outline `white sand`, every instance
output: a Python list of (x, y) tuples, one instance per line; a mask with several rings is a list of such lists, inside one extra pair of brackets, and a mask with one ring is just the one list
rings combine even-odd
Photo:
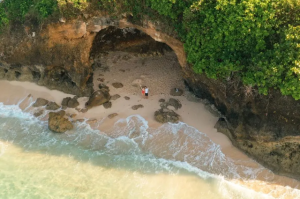
[[(147, 120), (150, 127), (156, 128), (162, 125), (154, 120), (154, 112), (160, 108), (159, 99), (163, 98), (167, 100), (171, 97), (178, 99), (182, 104), (182, 108), (176, 111), (181, 117), (181, 121), (195, 128), (204, 133), (215, 143), (220, 145), (222, 150), (226, 156), (244, 163), (246, 161), (254, 167), (259, 167), (259, 165), (233, 146), (227, 137), (223, 134), (217, 132), (214, 126), (218, 118), (207, 109), (204, 104), (199, 101), (186, 91), (183, 96), (175, 97), (169, 95), (170, 90), (174, 87), (184, 89), (183, 80), (181, 79), (180, 68), (174, 54), (169, 54), (162, 57), (135, 57), (135, 56), (117, 52), (113, 54), (108, 55), (102, 65), (107, 67), (110, 71), (96, 71), (94, 75), (94, 86), (96, 90), (100, 82), (97, 78), (104, 78), (104, 83), (109, 86), (111, 95), (118, 94), (122, 97), (112, 101), (112, 108), (106, 109), (102, 106), (95, 107), (91, 109), (86, 113), (79, 113), (77, 110), (68, 108), (66, 112), (70, 114), (76, 114), (74, 120), (78, 119), (87, 118), (91, 120), (91, 126), (102, 130), (110, 128), (117, 120), (136, 114), (140, 115)], [(50, 90), (45, 87), (39, 86), (33, 83), (26, 82), (6, 81), (0, 81), (0, 86), (1, 90), (0, 101), (7, 105), (12, 104), (17, 104), (20, 100), (25, 99), (19, 106), (24, 109), (37, 98), (40, 97), (53, 101), (60, 105), (63, 98), (75, 96), (55, 90)], [(146, 100), (141, 94), (140, 88), (132, 85), (132, 82), (138, 82), (149, 87), (149, 96)], [(274, 178), (278, 185), (281, 181), (285, 185), (296, 186), (295, 181), (284, 177), (276, 176)], [(86, 96), (78, 99), (80, 103), (79, 107), (83, 108), (85, 103), (88, 99)], [(112, 85), (113, 82), (121, 82), (125, 87), (116, 89)], [(131, 106), (141, 104), (145, 107), (136, 110), (132, 110)], [(119, 115), (111, 119), (107, 118), (108, 114), (116, 113)], [(98, 127), (97, 121), (106, 121), (104, 125)], [(253, 185), (248, 183), (247, 186), (251, 186), (255, 187), (255, 181)], [(125, 96), (130, 97), (130, 100), (125, 100)], [(31, 98), (26, 97), (31, 93)], [(43, 119), (47, 120), (47, 115)], [(272, 189), (271, 185), (268, 189)]]

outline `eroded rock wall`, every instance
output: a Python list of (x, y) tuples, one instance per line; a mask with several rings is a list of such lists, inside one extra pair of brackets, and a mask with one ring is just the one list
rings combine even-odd
[(93, 92), (92, 77), (92, 60), (90, 60), (90, 54), (95, 36), (99, 31), (109, 27), (122, 28), (135, 28), (147, 34), (157, 41), (165, 43), (171, 47), (175, 52), (181, 65), (185, 66), (186, 60), (183, 45), (180, 41), (166, 34), (156, 30), (156, 27), (150, 22), (146, 22), (141, 25), (135, 25), (127, 21), (126, 18), (113, 20), (108, 16), (104, 17), (91, 17), (88, 19), (78, 19), (73, 21), (61, 22), (45, 25), (44, 29), (36, 28), (32, 28), (29, 26), (19, 26), (17, 30), (12, 28), (10, 32), (0, 35), (0, 78), (3, 79), (25, 81), (33, 81), (40, 85), (46, 86), (51, 89), (57, 89), (62, 91), (80, 96), (89, 96)]
[(81, 96), (87, 96), (91, 94), (92, 90), (92, 72), (89, 61), (89, 51), (93, 41), (94, 34), (89, 34), (86, 30), (86, 24), (82, 21), (77, 21), (66, 24), (49, 24), (44, 30), (31, 30), (27, 27), (23, 28), (21, 27), (15, 32), (11, 32), (1, 35), (0, 42), (0, 78), (11, 80), (28, 81), (33, 81), (40, 85), (46, 86), (51, 89), (56, 89)]
[(185, 67), (185, 79), (190, 88), (198, 97), (209, 100), (220, 112), (224, 116), (218, 122), (215, 127), (221, 132), (227, 135), (231, 140), (234, 145), (267, 167), (279, 174), (285, 175), (294, 178), (300, 179), (300, 101), (295, 100), (289, 96), (282, 96), (278, 90), (271, 90), (268, 96), (260, 95), (257, 90), (251, 87), (244, 87), (236, 80), (228, 80), (222, 81), (210, 79), (203, 75), (194, 74), (189, 67)]

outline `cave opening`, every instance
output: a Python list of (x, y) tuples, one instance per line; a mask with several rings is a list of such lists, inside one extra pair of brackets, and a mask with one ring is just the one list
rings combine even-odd
[(169, 93), (172, 88), (185, 88), (182, 78), (182, 69), (175, 53), (171, 47), (164, 43), (156, 41), (149, 35), (135, 28), (126, 28), (122, 29), (114, 27), (108, 27), (98, 32), (94, 39), (90, 54), (90, 60), (92, 64), (93, 76), (94, 90), (98, 90), (100, 85), (104, 84), (108, 86), (115, 82), (119, 82), (123, 84), (125, 89), (131, 93), (138, 93), (140, 86), (147, 86), (151, 90), (151, 94), (156, 94)]

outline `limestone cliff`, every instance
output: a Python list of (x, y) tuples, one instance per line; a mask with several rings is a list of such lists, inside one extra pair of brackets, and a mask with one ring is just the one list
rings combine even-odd
[(186, 82), (192, 91), (199, 97), (208, 100), (213, 103), (223, 116), (218, 122), (215, 127), (221, 132), (227, 135), (235, 146), (242, 150), (262, 164), (279, 174), (285, 175), (290, 177), (300, 179), (300, 102), (295, 100), (289, 96), (282, 96), (278, 90), (271, 90), (268, 96), (260, 95), (255, 88), (247, 87), (242, 86), (237, 80), (222, 81), (209, 79), (203, 75), (196, 75), (188, 68), (185, 69), (185, 78)]

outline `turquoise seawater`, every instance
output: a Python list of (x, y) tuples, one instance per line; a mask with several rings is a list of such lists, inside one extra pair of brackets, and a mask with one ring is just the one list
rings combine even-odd
[[(75, 124), (75, 129), (65, 134), (56, 134), (48, 130), (47, 123), (36, 118), (30, 113), (22, 111), (17, 105), (4, 105), (0, 102), (0, 198), (6, 199), (13, 198), (27, 199), (44, 198), (69, 198), (130, 199), (178, 199), (193, 199), (200, 198), (211, 199), (272, 198), (276, 197), (283, 198), (299, 198), (299, 190), (277, 185), (276, 190), (262, 191), (262, 186), (269, 186), (264, 182), (256, 182), (257, 176), (263, 174), (266, 181), (274, 175), (263, 167), (254, 169), (232, 160), (223, 154), (219, 145), (215, 144), (203, 133), (184, 123), (162, 125), (157, 129), (150, 128), (147, 121), (139, 115), (134, 115), (116, 122), (109, 132), (102, 132), (98, 130), (94, 130), (84, 122)], [(251, 188), (254, 181), (260, 189)], [(251, 187), (246, 185), (251, 183)]]

